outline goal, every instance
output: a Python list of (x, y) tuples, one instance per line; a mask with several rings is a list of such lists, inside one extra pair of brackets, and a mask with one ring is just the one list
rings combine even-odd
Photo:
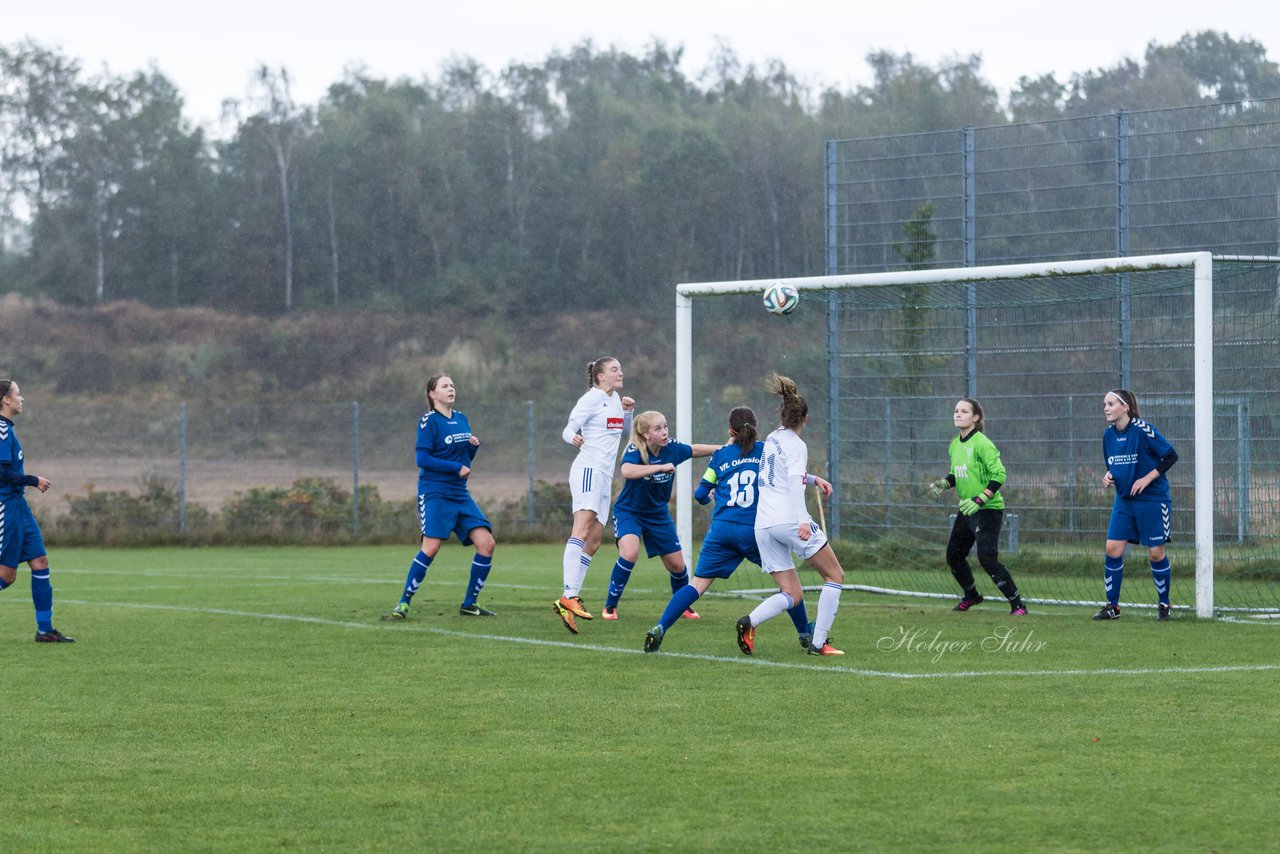
[[(772, 369), (793, 376), (810, 404), (810, 464), (836, 486), (825, 513), (828, 533), (852, 559), (845, 576), (855, 588), (954, 599), (959, 592), (942, 559), (955, 501), (928, 498), (923, 485), (946, 473), (953, 403), (963, 396), (979, 399), (1008, 472), (1001, 554), (1029, 602), (1096, 605), (1102, 598), (1102, 547), (1113, 494), (1101, 486), (1102, 395), (1116, 387), (1133, 389), (1147, 418), (1173, 442), (1181, 460), (1172, 470), (1174, 604), (1204, 617), (1221, 614), (1269, 618), (1280, 609), (1280, 258), (1190, 252), (1133, 257), (799, 278), (679, 284), (676, 289), (676, 435), (683, 441), (714, 441), (725, 436), (724, 417), (731, 405), (754, 405), (764, 434), (776, 420), (776, 403), (763, 390), (763, 379)], [(1134, 548), (1127, 557), (1123, 605), (1155, 607), (1144, 551)], [(800, 290), (802, 306), (788, 317), (772, 317), (759, 303), (764, 288), (780, 280)], [(677, 528), (684, 544), (696, 544), (690, 478), (677, 478)], [(971, 557), (983, 595), (999, 595)]]

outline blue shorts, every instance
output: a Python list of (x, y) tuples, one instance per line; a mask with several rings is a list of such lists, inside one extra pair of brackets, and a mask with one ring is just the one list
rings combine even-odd
[(427, 538), (447, 540), (452, 532), (463, 545), (472, 545), (469, 532), (476, 528), (484, 528), (492, 531), (492, 526), (472, 497), (467, 495), (460, 499), (456, 498), (435, 497), (418, 494), (418, 508), (422, 535)]
[(620, 510), (614, 505), (613, 524), (616, 541), (627, 535), (635, 535), (642, 538), (649, 558), (681, 551), (681, 547), (673, 521), (668, 512), (662, 517), (635, 516)]
[(0, 565), (16, 569), (20, 564), (47, 555), (41, 532), (25, 498), (18, 495), (0, 503)]
[(761, 562), (753, 525), (746, 525), (730, 522), (713, 522), (702, 544), (694, 574), (698, 578), (729, 578), (744, 559), (759, 566)]
[(1163, 501), (1144, 501), (1117, 496), (1114, 502), (1107, 533), (1107, 540), (1125, 541), (1150, 547), (1165, 545), (1170, 539), (1170, 519), (1171, 503)]

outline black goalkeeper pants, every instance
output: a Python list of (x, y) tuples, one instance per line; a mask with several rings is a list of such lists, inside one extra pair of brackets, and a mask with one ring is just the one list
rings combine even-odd
[(975, 599), (979, 596), (967, 558), (976, 543), (978, 561), (1003, 595), (1012, 603), (1019, 599), (1019, 592), (1007, 568), (999, 561), (998, 544), (1004, 513), (1003, 509), (980, 509), (970, 517), (957, 513), (947, 546), (946, 559), (953, 576), (961, 587), (966, 598)]

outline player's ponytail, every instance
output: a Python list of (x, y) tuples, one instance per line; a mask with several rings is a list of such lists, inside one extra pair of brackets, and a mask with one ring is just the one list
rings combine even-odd
[(4, 397), (8, 396), (13, 381), (9, 379), (0, 379), (0, 400)]
[(736, 444), (740, 450), (742, 457), (749, 454), (758, 438), (757, 417), (753, 410), (749, 407), (742, 406), (734, 408), (729, 415), (729, 426)]
[(790, 429), (794, 429), (803, 425), (808, 413), (807, 403), (803, 397), (799, 395), (795, 382), (790, 378), (773, 372), (766, 381), (766, 388), (772, 394), (780, 396), (782, 400), (779, 409), (779, 419), (782, 426)]
[(587, 375), (588, 389), (596, 387), (598, 376), (603, 373), (608, 364), (612, 362), (617, 362), (617, 359), (611, 356), (603, 356), (587, 364)]

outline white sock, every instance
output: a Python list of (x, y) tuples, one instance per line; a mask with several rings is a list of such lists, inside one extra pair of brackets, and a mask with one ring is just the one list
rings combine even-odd
[(563, 581), (564, 597), (569, 598), (577, 595), (580, 591), (583, 578), (580, 569), (582, 554), (583, 541), (575, 537), (570, 537), (566, 544), (563, 557)]
[(820, 594), (812, 644), (820, 648), (826, 641), (838, 610), (842, 589), (842, 585), (832, 582), (825, 582)]
[(585, 581), (593, 556), (583, 552), (580, 557), (579, 565), (576, 576), (576, 585), (575, 596), (581, 590), (585, 583)]
[(758, 626), (775, 617), (794, 606), (794, 602), (788, 594), (780, 592), (766, 599), (749, 614), (753, 626)]

